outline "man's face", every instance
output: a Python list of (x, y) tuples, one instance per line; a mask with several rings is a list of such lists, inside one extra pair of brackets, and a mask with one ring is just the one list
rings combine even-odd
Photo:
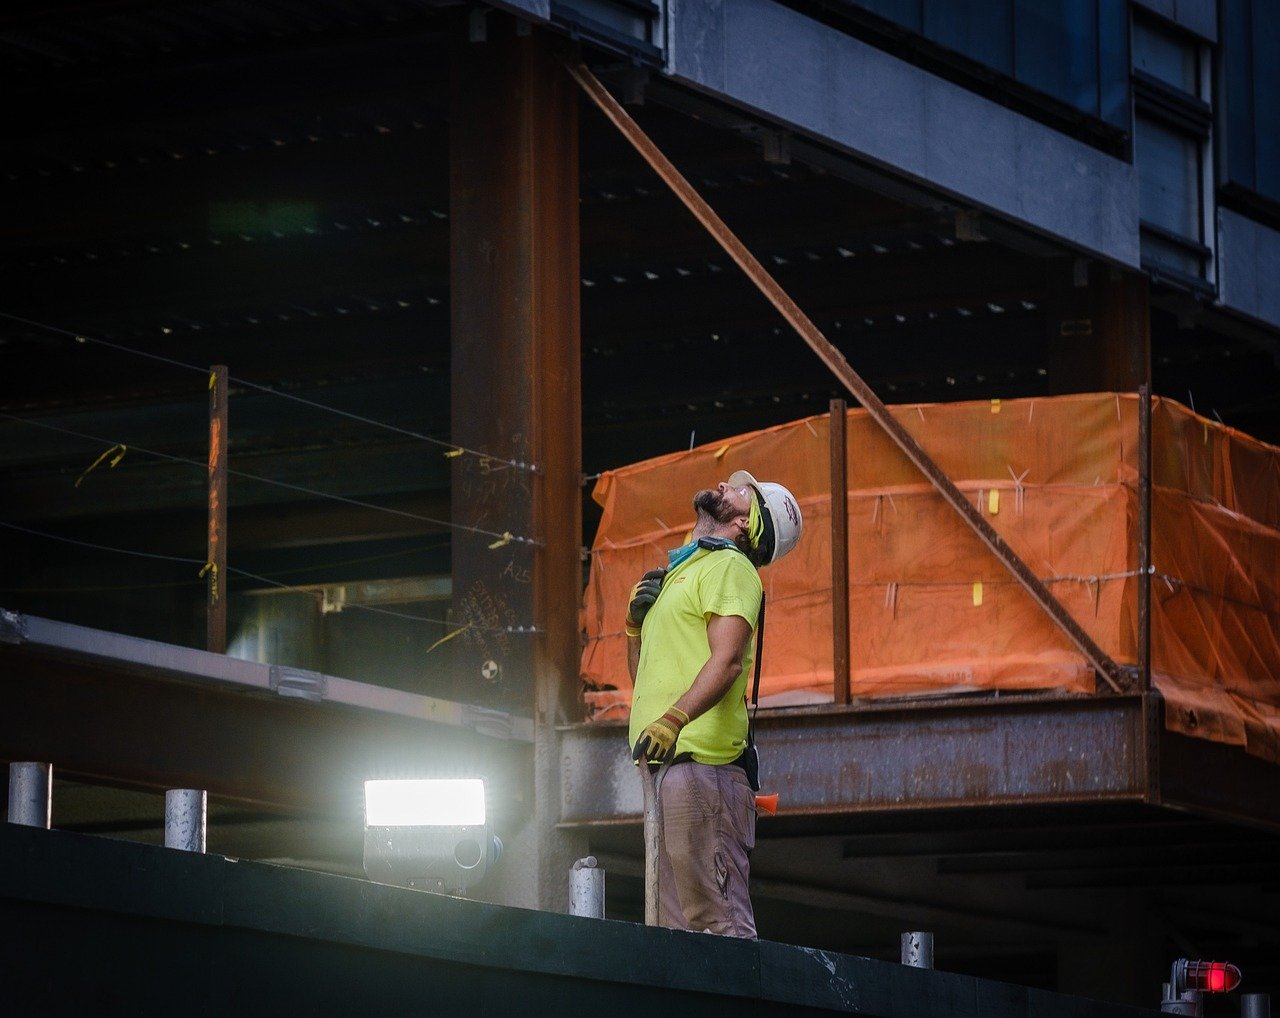
[(693, 503), (695, 510), (706, 513), (718, 523), (727, 525), (738, 519), (749, 516), (751, 501), (753, 494), (749, 486), (733, 487), (722, 481), (715, 489), (705, 489), (697, 493), (694, 497)]

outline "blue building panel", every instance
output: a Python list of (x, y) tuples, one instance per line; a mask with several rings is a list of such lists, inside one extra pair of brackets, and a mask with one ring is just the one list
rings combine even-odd
[(668, 70), (675, 78), (789, 127), (953, 196), (962, 203), (980, 206), (1111, 262), (1136, 268), (1139, 263), (1137, 174), (1132, 166), (858, 40), (768, 0), (670, 3)]
[(1221, 303), (1230, 309), (1272, 326), (1280, 327), (1280, 288), (1275, 284), (1280, 277), (1280, 232), (1228, 209), (1220, 209), (1218, 215), (1219, 237), (1219, 279)]

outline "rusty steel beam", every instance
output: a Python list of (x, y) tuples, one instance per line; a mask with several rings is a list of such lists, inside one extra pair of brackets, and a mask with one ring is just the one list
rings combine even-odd
[(463, 704), (292, 668), (269, 665), (0, 610), (0, 671), (4, 676), (4, 709), (0, 709), (0, 759), (50, 761), (56, 775), (115, 785), (151, 789), (202, 788), (223, 801), (290, 812), (358, 816), (365, 778), (473, 771), (509, 790), (527, 767), (533, 726), (527, 720)]
[(605, 116), (616, 127), (807, 344), (918, 469), (1065, 634), (1114, 692), (1119, 693), (1127, 677), (1119, 665), (1096, 643), (903, 426), (896, 419), (842, 355), (649, 138), (584, 64), (570, 64), (568, 72)]
[[(921, 701), (882, 706), (834, 709), (829, 707), (762, 714), (757, 721), (764, 788), (780, 793), (779, 817), (833, 817), (858, 813), (1018, 805), (1148, 801), (1149, 776), (1145, 748), (1143, 696), (1126, 695), (1117, 697), (1060, 697), (932, 703)], [(619, 751), (626, 733), (619, 725), (598, 723), (569, 728), (563, 733), (561, 823), (570, 826), (639, 821), (642, 793), (627, 753)]]
[(849, 580), (847, 446), (847, 405), (841, 398), (830, 401), (829, 434), (831, 484), (831, 567), (832, 591), (833, 701), (838, 704), (849, 704), (853, 698), (850, 683), (850, 639)]
[(1137, 650), (1139, 681), (1144, 692), (1151, 688), (1151, 622), (1150, 618), (1152, 557), (1152, 486), (1151, 482), (1152, 446), (1151, 390), (1148, 382), (1139, 387), (1138, 473), (1139, 477), (1138, 558), (1139, 570), (1138, 593), (1138, 645)]
[[(452, 518), (454, 523), (526, 535), (532, 543), (507, 543), (456, 530), (452, 541), (453, 619), (461, 631), (451, 642), (455, 698), (490, 704), (535, 718), (533, 763), (521, 786), (533, 812), (522, 853), (521, 875), (500, 876), (491, 893), (509, 902), (562, 911), (568, 905), (566, 871), (587, 847), (556, 829), (559, 773), (558, 736), (553, 724), (580, 716), (578, 608), (581, 602), (581, 384), (578, 137), (578, 92), (563, 70), (553, 37), (536, 31), (521, 36), (512, 20), (490, 18), (484, 41), (471, 41), (464, 30), (453, 41), (450, 122), (450, 213), (451, 399), (452, 441), (534, 466), (532, 470), (503, 468), (480, 457), (463, 454), (452, 459)], [(514, 634), (493, 631), (502, 626), (523, 627)]]
[(228, 579), (227, 556), (228, 444), (228, 369), (224, 364), (211, 367), (209, 383), (208, 502), (207, 576), (207, 650), (222, 654), (226, 649), (227, 608), (225, 592)]

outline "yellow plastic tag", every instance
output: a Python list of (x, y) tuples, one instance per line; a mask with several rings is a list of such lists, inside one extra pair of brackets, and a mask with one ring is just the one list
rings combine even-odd
[(714, 453), (714, 458), (718, 460), (722, 458), (730, 448), (730, 444), (724, 444)]
[(991, 399), (991, 414), (999, 414), (1001, 407), (1001, 399)]
[(999, 511), (999, 490), (992, 488), (988, 494), (988, 511), (990, 515), (996, 515)]
[(983, 584), (980, 580), (973, 583), (972, 595), (973, 605), (976, 607), (983, 605)]

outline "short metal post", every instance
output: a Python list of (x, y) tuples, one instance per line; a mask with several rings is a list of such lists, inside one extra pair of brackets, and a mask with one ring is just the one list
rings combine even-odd
[(595, 856), (588, 856), (574, 861), (570, 875), (570, 915), (602, 919), (605, 915), (605, 870), (598, 868)]
[(901, 964), (912, 967), (932, 969), (934, 964), (934, 935), (930, 932), (908, 932), (901, 935)]
[(52, 766), (48, 763), (36, 762), (11, 762), (9, 768), (8, 823), (49, 829), (51, 825)]
[(204, 790), (190, 789), (166, 790), (165, 801), (165, 846), (174, 849), (202, 853), (206, 852), (207, 794)]
[(1271, 1018), (1270, 996), (1266, 993), (1249, 993), (1241, 995), (1241, 1018)]

